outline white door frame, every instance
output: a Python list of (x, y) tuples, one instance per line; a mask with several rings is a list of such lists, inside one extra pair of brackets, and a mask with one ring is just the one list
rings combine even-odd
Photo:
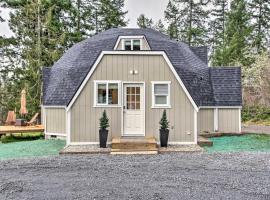
[[(144, 116), (143, 125), (143, 134), (139, 135), (137, 135), (139, 137), (144, 137), (146, 135), (145, 132), (145, 123), (146, 125), (145, 120), (146, 120), (145, 115), (146, 110), (145, 108), (146, 104), (145, 106), (146, 99), (145, 92), (146, 94), (145, 89), (145, 82), (139, 81), (123, 81), (122, 84), (122, 99), (121, 116), (121, 136), (126, 136), (128, 135), (124, 135), (124, 96), (125, 92), (124, 89), (125, 91), (124, 85), (127, 84), (142, 84), (143, 88), (143, 93), (142, 93), (144, 98), (143, 103), (144, 103), (143, 108), (143, 118)], [(132, 136), (136, 136), (136, 135), (130, 135), (132, 138)]]

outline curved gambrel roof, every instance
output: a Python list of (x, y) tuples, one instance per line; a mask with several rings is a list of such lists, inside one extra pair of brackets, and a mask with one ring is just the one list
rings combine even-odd
[[(112, 51), (117, 41), (119, 36), (129, 36), (144, 35), (152, 51), (164, 51), (167, 55), (169, 59), (197, 106), (241, 106), (241, 84), (239, 89), (239, 83), (241, 83), (240, 69), (236, 68), (229, 70), (218, 69), (223, 73), (222, 79), (230, 79), (232, 72), (234, 80), (238, 83), (232, 87), (233, 96), (227, 95), (226, 102), (216, 98), (222, 98), (222, 88), (229, 88), (223, 85), (219, 87), (216, 78), (219, 74), (217, 70), (213, 70), (207, 66), (206, 59), (207, 57), (205, 48), (198, 48), (190, 47), (185, 43), (172, 40), (163, 34), (151, 29), (133, 29), (113, 28), (76, 44), (67, 51), (54, 65), (50, 70), (46, 67), (43, 73), (44, 86), (43, 91), (43, 105), (56, 105), (67, 106), (89, 72), (93, 66), (96, 60), (102, 51)], [(230, 83), (230, 81), (223, 80), (223, 84)], [(217, 97), (214, 96), (218, 93)]]

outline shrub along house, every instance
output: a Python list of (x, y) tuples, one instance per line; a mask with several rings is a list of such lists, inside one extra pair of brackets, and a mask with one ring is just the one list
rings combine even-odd
[(47, 138), (52, 136), (65, 137), (68, 145), (91, 144), (99, 144), (99, 120), (104, 109), (107, 112), (110, 124), (108, 142), (112, 142), (112, 138), (127, 136), (138, 137), (154, 137), (159, 141), (159, 121), (165, 108), (170, 124), (169, 144), (196, 144), (198, 134), (204, 131), (241, 132), (241, 106), (242, 102), (241, 91), (241, 69), (236, 67), (221, 67), (209, 68), (207, 62), (207, 47), (191, 47), (184, 43), (173, 40), (162, 34), (151, 29), (119, 29), (115, 28), (101, 33), (79, 43), (70, 48), (52, 68), (45, 68), (43, 72), (43, 79), (44, 83), (42, 113), (45, 132)]

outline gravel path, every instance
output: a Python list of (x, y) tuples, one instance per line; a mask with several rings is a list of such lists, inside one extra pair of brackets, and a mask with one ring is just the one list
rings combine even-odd
[(249, 153), (217, 154), (195, 153), (187, 154), (175, 153), (170, 154), (143, 156), (117, 156), (105, 155), (61, 156), (37, 158), (0, 161), (0, 199), (62, 199), (66, 200), (73, 199), (184, 199), (250, 199), (254, 200), (259, 199), (270, 199), (270, 153)]

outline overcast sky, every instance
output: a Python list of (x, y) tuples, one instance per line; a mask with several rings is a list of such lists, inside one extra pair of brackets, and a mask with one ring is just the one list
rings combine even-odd
[[(144, 14), (148, 17), (153, 19), (155, 23), (156, 22), (160, 19), (164, 19), (164, 10), (169, 0), (125, 0), (125, 8), (128, 12), (129, 13), (125, 16), (129, 21), (128, 27), (134, 28), (137, 27), (137, 18), (140, 14)], [(0, 35), (10, 36), (11, 35), (11, 31), (10, 31), (7, 23), (0, 23)], [(6, 19), (7, 19), (9, 15), (9, 11), (6, 9), (1, 9), (1, 16), (2, 16)]]

